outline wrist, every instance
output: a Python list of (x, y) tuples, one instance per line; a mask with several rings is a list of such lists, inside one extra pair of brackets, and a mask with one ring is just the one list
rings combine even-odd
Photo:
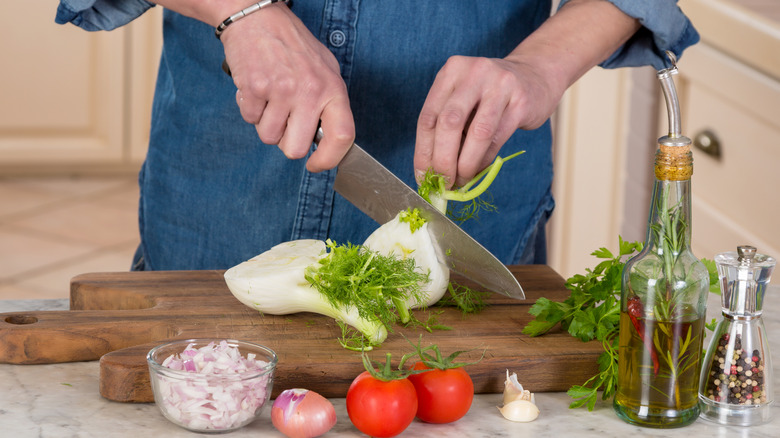
[(255, 4), (261, 0), (206, 0), (197, 4), (194, 8), (196, 9), (195, 13), (191, 16), (215, 28), (226, 19), (236, 13)]
[(533, 44), (521, 45), (503, 59), (516, 65), (536, 78), (536, 82), (542, 95), (553, 97), (557, 102), (571, 84), (574, 75), (570, 69), (571, 65), (563, 59), (566, 55), (556, 50), (545, 42), (538, 41)]
[(203, 5), (204, 20), (201, 20), (213, 27), (217, 27), (225, 19), (235, 13), (257, 2), (259, 0), (206, 0)]
[(272, 7), (273, 5), (278, 3), (286, 6), (289, 2), (289, 0), (261, 0), (254, 3), (233, 13), (219, 23), (215, 28), (215, 36), (220, 40), (224, 31), (233, 24), (253, 14), (258, 13), (265, 8)]
[(227, 17), (236, 12), (258, 1), (259, 0), (149, 0), (153, 3), (180, 14), (200, 21), (215, 27)]
[[(625, 14), (611, 3), (603, 0), (571, 0), (562, 7), (539, 28), (526, 38), (506, 59), (511, 60), (532, 61), (541, 72), (549, 76), (550, 82), (565, 90), (591, 68), (606, 59), (637, 31), (640, 26), (637, 20)], [(610, 23), (609, 27), (603, 24)]]

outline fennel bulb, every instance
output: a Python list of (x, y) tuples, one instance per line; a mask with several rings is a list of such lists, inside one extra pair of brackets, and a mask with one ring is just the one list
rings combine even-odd
[(296, 240), (277, 245), (265, 252), (227, 270), (224, 275), (226, 283), (232, 294), (242, 303), (263, 313), (275, 315), (283, 315), (301, 312), (312, 312), (328, 316), (350, 325), (361, 331), (371, 345), (381, 344), (387, 337), (387, 331), (383, 323), (375, 318), (361, 316), (354, 305), (337, 306), (329, 302), (328, 298), (310, 284), (306, 277), (306, 272), (328, 255), (325, 242), (318, 240)]
[(394, 256), (402, 259), (413, 258), (419, 272), (428, 274), (429, 281), (422, 285), (423, 300), (418, 300), (407, 299), (407, 308), (428, 307), (439, 301), (446, 292), (449, 282), (450, 270), (445, 264), (440, 262), (437, 256), (435, 243), (428, 231), (428, 224), (418, 217), (419, 211), (415, 210), (405, 210), (373, 232), (362, 245), (371, 250), (387, 256)]

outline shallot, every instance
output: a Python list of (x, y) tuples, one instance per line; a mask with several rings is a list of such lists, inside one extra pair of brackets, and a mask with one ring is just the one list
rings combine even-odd
[(272, 424), (288, 438), (310, 438), (317, 437), (326, 433), (335, 425), (337, 420), (334, 406), (331, 402), (318, 393), (304, 389), (296, 388), (283, 391), (275, 400), (271, 412)]
[(270, 375), (267, 362), (257, 360), (255, 355), (250, 353), (244, 358), (236, 347), (223, 340), (218, 344), (212, 342), (200, 348), (196, 348), (190, 343), (182, 353), (169, 356), (162, 362), (162, 366), (171, 370), (186, 372), (178, 375), (162, 373), (157, 376), (158, 396), (157, 402), (162, 404), (163, 412), (173, 420), (187, 428), (197, 430), (227, 430), (247, 423), (252, 420), (268, 398), (268, 386)]

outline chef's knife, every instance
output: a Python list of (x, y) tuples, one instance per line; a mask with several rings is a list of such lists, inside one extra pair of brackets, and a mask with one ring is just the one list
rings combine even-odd
[[(334, 189), (345, 198), (378, 223), (383, 224), (394, 218), (401, 211), (411, 207), (419, 210), (428, 224), (428, 228), (436, 247), (438, 259), (442, 261), (453, 271), (473, 281), (491, 291), (498, 292), (517, 299), (525, 299), (521, 285), (505, 265), (479, 243), (376, 160), (354, 143), (338, 166)], [(318, 144), (324, 134), (319, 127), (314, 142)]]
[[(350, 202), (377, 222), (383, 224), (395, 217), (399, 212), (408, 208), (417, 208), (429, 224), (428, 228), (436, 247), (437, 257), (453, 271), (473, 281), (491, 291), (498, 292), (517, 299), (525, 299), (525, 295), (518, 281), (505, 265), (491, 253), (443, 214), (437, 210), (392, 173), (357, 145), (353, 144), (338, 166), (334, 189)], [(314, 143), (318, 144), (323, 136), (323, 130), (319, 126), (315, 136)], [(226, 61), (222, 61), (222, 69), (227, 75), (232, 76), (231, 71)]]

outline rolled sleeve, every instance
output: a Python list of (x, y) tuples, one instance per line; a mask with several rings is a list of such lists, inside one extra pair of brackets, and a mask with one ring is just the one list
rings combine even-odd
[(155, 5), (145, 0), (61, 0), (56, 13), (55, 22), (59, 24), (71, 23), (88, 31), (111, 30), (124, 25), (140, 16)]
[[(664, 51), (671, 51), (679, 58), (685, 49), (699, 41), (699, 35), (689, 19), (677, 5), (677, 0), (660, 0), (648, 1), (626, 0), (607, 0), (626, 14), (639, 20), (642, 28), (599, 66), (606, 68), (613, 68), (651, 65), (658, 70), (668, 67), (668, 59)], [(560, 7), (571, 0), (561, 0)]]

